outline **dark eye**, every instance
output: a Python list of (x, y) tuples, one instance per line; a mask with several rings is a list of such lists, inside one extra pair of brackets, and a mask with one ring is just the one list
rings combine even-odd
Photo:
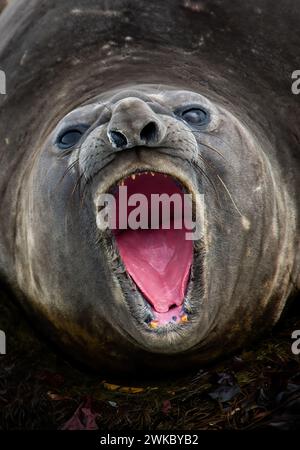
[(68, 128), (70, 129), (66, 130), (60, 134), (57, 140), (57, 144), (59, 148), (63, 149), (67, 149), (72, 147), (78, 143), (82, 136), (88, 128), (87, 126), (82, 125), (72, 128)]
[(191, 107), (186, 109), (177, 111), (176, 114), (180, 116), (184, 121), (193, 126), (199, 126), (207, 124), (209, 121), (209, 113), (203, 109), (198, 107)]

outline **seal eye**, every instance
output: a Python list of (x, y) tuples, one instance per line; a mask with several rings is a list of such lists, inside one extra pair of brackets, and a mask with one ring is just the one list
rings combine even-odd
[(201, 106), (197, 105), (188, 105), (190, 106), (181, 107), (177, 108), (174, 112), (174, 113), (188, 124), (192, 126), (193, 127), (202, 127), (206, 125), (210, 122), (210, 115), (208, 111)]
[(59, 148), (64, 149), (68, 149), (72, 147), (76, 144), (77, 144), (88, 127), (81, 125), (83, 126), (78, 126), (64, 131), (60, 134), (57, 140), (57, 144)]
[(184, 110), (181, 114), (182, 119), (186, 122), (192, 125), (197, 126), (206, 124), (208, 120), (208, 113), (202, 109), (198, 108), (189, 108), (191, 109)]

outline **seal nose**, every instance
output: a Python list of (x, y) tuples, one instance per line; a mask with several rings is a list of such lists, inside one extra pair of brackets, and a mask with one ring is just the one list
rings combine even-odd
[(165, 128), (158, 115), (154, 113), (148, 104), (142, 100), (135, 98), (127, 98), (118, 102), (113, 110), (107, 133), (110, 141), (113, 147), (120, 150), (137, 146), (158, 146), (165, 134)]

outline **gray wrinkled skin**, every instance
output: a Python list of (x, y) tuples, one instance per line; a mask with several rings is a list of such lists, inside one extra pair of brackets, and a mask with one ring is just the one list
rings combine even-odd
[[(15, 292), (23, 306), (45, 333), (77, 358), (92, 366), (132, 371), (138, 368), (171, 369), (205, 363), (235, 350), (275, 324), (293, 290), (299, 288), (299, 178), (300, 160), (296, 143), (299, 133), (294, 116), (298, 107), (278, 75), (270, 80), (259, 65), (252, 64), (251, 55), (233, 54), (232, 61), (224, 62), (223, 53), (229, 54), (230, 35), (217, 46), (214, 54), (192, 43), (175, 42), (161, 32), (167, 25), (184, 31), (205, 21), (201, 14), (181, 8), (182, 2), (166, 2), (167, 16), (160, 20), (161, 2), (143, 3), (144, 9), (136, 11), (148, 32), (142, 43), (135, 43), (135, 36), (130, 24), (126, 2), (114, 1), (108, 10), (105, 2), (77, 2), (80, 7), (73, 7), (69, 1), (34, 2), (27, 1), (23, 19), (18, 22), (21, 6), (14, 4), (5, 11), (0, 20), (0, 36), (6, 36), (0, 46), (5, 70), (10, 69), (10, 94), (1, 101), (1, 136), (5, 136), (2, 145), (1, 185), (2, 211), (1, 216), (0, 265), (3, 276)], [(137, 170), (164, 172), (179, 179), (193, 195), (196, 204), (201, 205), (200, 194), (204, 194), (205, 222), (203, 240), (194, 242), (194, 262), (186, 299), (192, 318), (188, 323), (170, 326), (162, 330), (149, 329), (144, 322), (146, 313), (144, 301), (125, 272), (109, 236), (99, 231), (96, 224), (97, 198), (119, 180)], [(195, 130), (175, 114), (178, 109), (197, 104), (209, 113), (209, 123)], [(79, 143), (69, 151), (59, 149), (56, 142), (63, 131), (81, 123), (89, 127)], [(231, 20), (237, 24), (247, 19), (251, 34), (251, 20), (246, 6), (233, 1)], [(127, 138), (127, 148), (117, 148), (111, 137), (112, 130), (121, 131)], [(256, 90), (240, 76), (242, 65), (251, 68)], [(143, 139), (141, 132), (148, 123), (154, 123), (156, 132)], [(12, 54), (7, 49), (22, 36), (23, 47)], [(76, 46), (66, 38), (75, 30), (79, 32)], [(211, 2), (216, 17), (223, 17), (216, 2)], [(69, 33), (63, 31), (62, 23), (68, 17)], [(218, 25), (210, 23), (211, 32), (218, 36)], [(156, 30), (151, 31), (153, 16), (157, 18)], [(240, 53), (247, 39), (240, 37)], [(54, 25), (50, 31), (43, 26), (50, 21)], [(56, 43), (59, 38), (65, 42), (63, 48)], [(267, 47), (271, 65), (272, 48)], [(275, 88), (279, 99), (271, 96)], [(282, 48), (286, 44), (283, 31)], [(138, 6), (133, 0), (129, 6)], [(178, 6), (177, 16), (172, 12)], [(108, 29), (111, 40), (107, 43)]]

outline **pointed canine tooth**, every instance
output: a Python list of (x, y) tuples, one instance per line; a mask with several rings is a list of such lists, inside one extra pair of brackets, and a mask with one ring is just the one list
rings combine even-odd
[(155, 173), (151, 172), (151, 175), (154, 176), (155, 176)]
[(135, 180), (136, 176), (137, 175), (133, 174), (131, 176), (132, 180)]
[(120, 183), (121, 186), (124, 186), (125, 182), (124, 184), (124, 180), (123, 179)]
[(180, 321), (183, 322), (188, 322), (188, 317), (186, 314), (182, 316)]
[(149, 324), (150, 328), (155, 329), (158, 327), (158, 321), (152, 320)]
[(145, 175), (148, 175), (148, 172), (146, 170)]

